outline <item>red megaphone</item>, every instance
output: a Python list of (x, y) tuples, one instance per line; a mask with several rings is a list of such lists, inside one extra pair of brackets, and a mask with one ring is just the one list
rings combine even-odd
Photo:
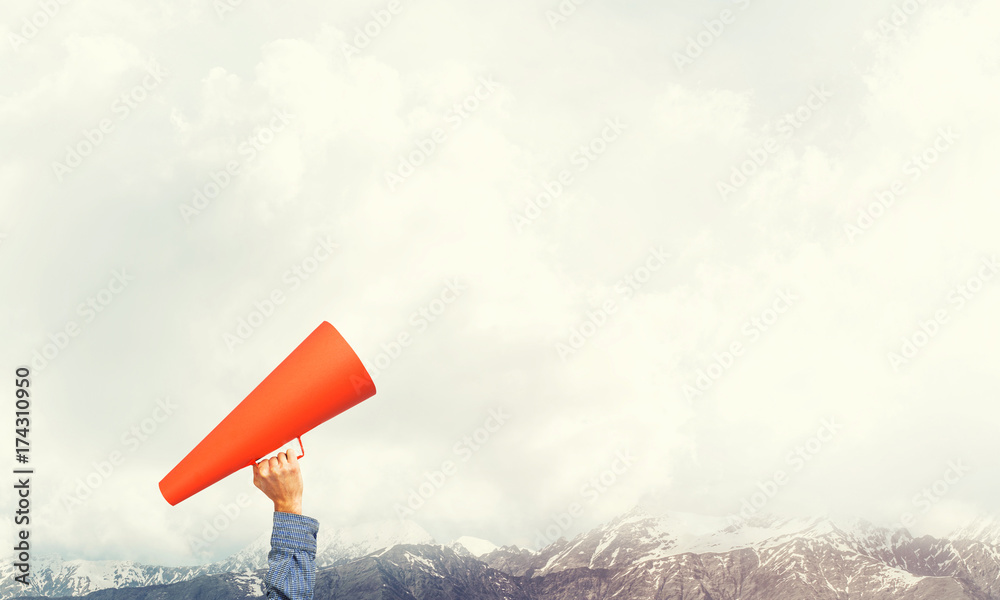
[(174, 505), (228, 476), (326, 421), (375, 394), (374, 383), (359, 358), (337, 330), (325, 320), (269, 374), (245, 399), (160, 481), (159, 489), (169, 504)]

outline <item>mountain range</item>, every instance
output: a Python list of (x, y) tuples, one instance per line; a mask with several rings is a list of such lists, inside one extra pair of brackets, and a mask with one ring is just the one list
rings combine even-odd
[[(654, 514), (637, 508), (571, 540), (561, 539), (537, 551), (497, 545), (467, 536), (445, 545), (435, 543), (423, 529), (410, 522), (383, 523), (319, 533), (315, 600), (794, 600), (1000, 600), (1000, 526), (994, 519), (981, 519), (945, 538), (912, 537), (907, 530), (881, 528), (861, 520), (824, 517), (791, 520), (759, 515), (743, 522), (683, 513)], [(99, 600), (158, 600), (162, 599), (239, 600), (262, 597), (269, 534), (223, 561), (196, 567), (160, 567), (124, 561), (37, 560), (32, 566), (35, 588), (28, 593), (13, 581), (12, 567), (3, 566), (0, 597), (54, 597)]]

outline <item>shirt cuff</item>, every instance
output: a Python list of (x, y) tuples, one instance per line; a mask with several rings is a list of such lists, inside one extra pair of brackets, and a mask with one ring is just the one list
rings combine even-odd
[(306, 551), (315, 554), (317, 545), (316, 541), (319, 524), (317, 519), (303, 515), (274, 511), (273, 516), (273, 528), (271, 540), (272, 548), (282, 548), (290, 550)]

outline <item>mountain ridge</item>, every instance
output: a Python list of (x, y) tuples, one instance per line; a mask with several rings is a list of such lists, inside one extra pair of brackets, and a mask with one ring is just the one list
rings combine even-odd
[[(753, 516), (745, 521), (679, 512), (653, 514), (638, 507), (570, 539), (561, 538), (537, 551), (497, 545), (477, 538), (461, 537), (448, 544), (438, 544), (417, 525), (373, 524), (326, 532), (318, 539), (316, 599), (398, 598), (408, 600), (509, 600), (644, 599), (711, 600), (782, 600), (789, 598), (892, 600), (1000, 600), (1000, 550), (987, 523), (972, 524), (964, 538), (913, 537), (907, 530), (882, 527), (858, 518)], [(158, 598), (260, 598), (267, 563), (263, 537), (224, 560), (210, 565), (221, 572), (180, 573), (161, 566), (145, 572), (133, 564), (114, 563), (113, 577), (83, 561), (67, 561), (78, 580), (60, 581), (55, 576), (43, 587), (44, 595), (95, 600), (140, 600)]]

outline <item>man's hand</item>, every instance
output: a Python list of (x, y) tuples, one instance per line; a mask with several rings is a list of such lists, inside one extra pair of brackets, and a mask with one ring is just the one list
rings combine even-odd
[(253, 483), (273, 501), (275, 511), (297, 514), (302, 514), (302, 503), (303, 481), (297, 457), (293, 450), (289, 449), (285, 452), (258, 463), (253, 467)]

